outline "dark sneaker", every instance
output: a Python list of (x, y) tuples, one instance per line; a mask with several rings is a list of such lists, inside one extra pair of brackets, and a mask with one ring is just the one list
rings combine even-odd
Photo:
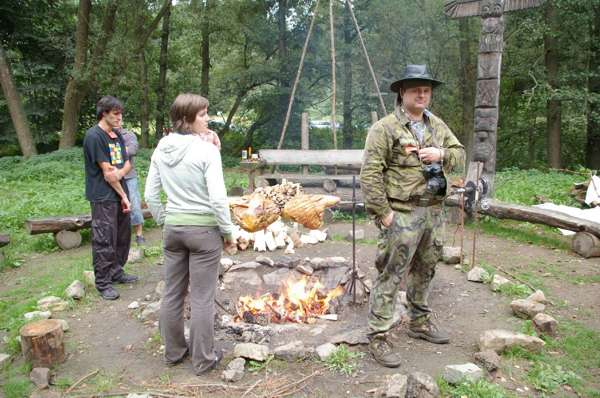
[(372, 337), (368, 347), (370, 352), (378, 363), (384, 367), (395, 368), (400, 366), (402, 361), (400, 355), (393, 351), (393, 345), (385, 336), (381, 335), (376, 335)]
[(109, 287), (99, 292), (102, 298), (106, 300), (115, 300), (119, 298), (120, 296), (118, 292), (113, 287)]
[(165, 362), (166, 366), (171, 367), (175, 366), (183, 362), (189, 355), (189, 350), (186, 350), (186, 351), (182, 357), (179, 360), (175, 361), (171, 361), (165, 360)]
[(137, 276), (123, 273), (119, 278), (113, 280), (114, 283), (125, 284), (129, 284), (137, 282), (139, 279)]
[(139, 246), (144, 246), (146, 242), (144, 237), (142, 236), (144, 235), (140, 235), (138, 236), (136, 235), (135, 241), (136, 239), (136, 244)]
[(411, 322), (407, 333), (409, 337), (417, 339), (423, 339), (436, 344), (446, 344), (450, 342), (449, 336), (445, 331), (439, 330), (437, 326), (430, 320), (424, 322), (416, 323)]

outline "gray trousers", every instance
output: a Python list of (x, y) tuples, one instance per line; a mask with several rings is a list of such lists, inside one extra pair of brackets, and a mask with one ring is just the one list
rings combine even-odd
[[(223, 246), (221, 236), (217, 227), (190, 226), (181, 226), (165, 225), (164, 230), (163, 241), (164, 247), (165, 281), (166, 285), (160, 311), (160, 331), (165, 347), (165, 359), (168, 364), (173, 364), (182, 360), (189, 350), (195, 374), (199, 374), (212, 367), (216, 359), (214, 340), (215, 293), (219, 265)], [(188, 290), (190, 284), (191, 317), (189, 349), (184, 338), (184, 300)]]

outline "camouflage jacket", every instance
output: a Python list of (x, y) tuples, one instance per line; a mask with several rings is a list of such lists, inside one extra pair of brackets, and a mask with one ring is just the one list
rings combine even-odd
[[(406, 145), (420, 147), (417, 139), (409, 128), (410, 121), (398, 106), (395, 112), (378, 121), (370, 128), (366, 141), (360, 178), (361, 189), (368, 213), (380, 219), (386, 216), (392, 210), (411, 210), (414, 206), (408, 200), (424, 195), (426, 188), (426, 180), (422, 171), (422, 164), (415, 153), (406, 153)], [(442, 163), (445, 175), (455, 169), (464, 170), (465, 151), (462, 145), (443, 121), (427, 110), (423, 116), (427, 127), (424, 136), (424, 147), (434, 146), (443, 149), (443, 158)]]

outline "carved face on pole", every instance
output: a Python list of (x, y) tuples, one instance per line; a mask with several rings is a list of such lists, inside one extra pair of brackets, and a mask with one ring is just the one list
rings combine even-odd
[(503, 14), (504, 8), (504, 0), (482, 0), (480, 4), (480, 15), (484, 18), (495, 17), (499, 17)]

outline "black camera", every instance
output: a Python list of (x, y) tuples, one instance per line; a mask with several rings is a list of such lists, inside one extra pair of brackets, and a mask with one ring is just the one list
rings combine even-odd
[(426, 181), (426, 188), (427, 192), (433, 195), (438, 195), (443, 196), (446, 192), (446, 179), (444, 175), (442, 167), (440, 163), (431, 163), (423, 166), (423, 173), (425, 177)]

